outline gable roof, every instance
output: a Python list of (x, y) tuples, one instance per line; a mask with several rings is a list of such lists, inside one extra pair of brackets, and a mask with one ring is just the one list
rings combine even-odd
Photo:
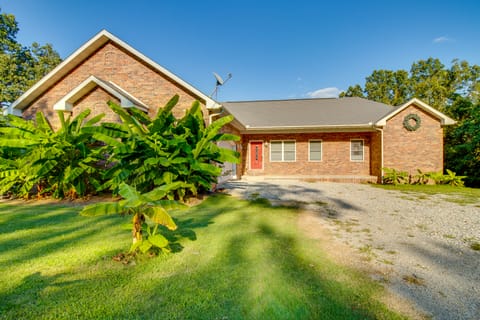
[(68, 93), (53, 106), (54, 110), (72, 111), (74, 103), (96, 87), (100, 87), (119, 100), (122, 107), (126, 108), (135, 107), (147, 112), (149, 108), (141, 101), (117, 85), (110, 81), (108, 82), (102, 80), (92, 75), (85, 80), (75, 88)]
[(385, 115), (377, 121), (376, 121), (375, 125), (380, 126), (384, 126), (388, 120), (411, 105), (414, 105), (425, 111), (441, 121), (441, 126), (448, 125), (452, 125), (456, 123), (456, 121), (447, 116), (441, 112), (428, 105), (422, 101), (416, 98), (413, 98), (404, 104), (394, 109), (390, 112)]
[(374, 127), (384, 127), (387, 121), (406, 108), (412, 105), (416, 106), (440, 120), (442, 126), (455, 124), (457, 122), (444, 114), (421, 101), (415, 98), (400, 106), (396, 107), (358, 97), (344, 97), (342, 98), (327, 98), (280, 100), (225, 102), (221, 104), (229, 114), (233, 115), (235, 119), (232, 123), (238, 129), (251, 132), (260, 131), (291, 131), (320, 130), (374, 130)]
[(229, 113), (232, 114), (241, 126), (243, 130), (257, 130), (284, 129), (343, 128), (372, 128), (375, 121), (391, 111), (393, 107), (388, 105), (356, 97), (346, 97), (342, 98), (329, 98), (307, 99), (230, 102), (221, 103)]
[(81, 63), (92, 54), (108, 42), (111, 41), (125, 50), (157, 71), (163, 74), (204, 101), (207, 108), (212, 109), (220, 107), (218, 103), (197, 89), (168, 70), (147, 57), (129, 45), (105, 30), (102, 30), (78, 49), (28, 90), (9, 106), (8, 113), (14, 114), (18, 114), (20, 110), (24, 109), (44, 92)]

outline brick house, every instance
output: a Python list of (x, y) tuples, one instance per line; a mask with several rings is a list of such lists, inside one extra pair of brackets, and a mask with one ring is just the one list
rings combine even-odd
[(241, 175), (252, 176), (289, 176), (330, 181), (370, 181), (375, 182), (380, 181), (383, 167), (393, 168), (415, 174), (418, 168), (425, 172), (443, 171), (443, 126), (452, 124), (456, 122), (418, 99), (413, 99), (401, 106), (395, 107), (361, 98), (335, 98), (331, 99), (308, 99), (267, 101), (223, 102), (224, 113), (234, 115), (235, 119), (231, 126), (233, 132), (240, 134), (242, 138), (239, 150), (242, 155), (242, 164), (236, 168)]
[(223, 179), (246, 176), (290, 176), (323, 180), (342, 181), (376, 181), (380, 179), (383, 166), (415, 173), (417, 168), (426, 171), (443, 171), (443, 126), (454, 124), (453, 120), (419, 100), (414, 99), (399, 107), (395, 107), (359, 98), (282, 100), (278, 101), (217, 102), (171, 72), (153, 61), (105, 30), (92, 38), (8, 107), (7, 113), (32, 119), (37, 111), (43, 112), (55, 128), (59, 126), (56, 110), (76, 115), (88, 107), (92, 110), (91, 117), (104, 112), (106, 121), (118, 121), (117, 117), (108, 107), (106, 102), (111, 100), (126, 108), (137, 108), (151, 115), (155, 115), (157, 106), (162, 106), (175, 94), (179, 94), (180, 100), (173, 113), (178, 117), (182, 116), (193, 101), (200, 100), (207, 124), (217, 117), (232, 114), (236, 119), (225, 130), (242, 136), (238, 144), (225, 143), (221, 146), (239, 150), (242, 160), (240, 165), (225, 164)]

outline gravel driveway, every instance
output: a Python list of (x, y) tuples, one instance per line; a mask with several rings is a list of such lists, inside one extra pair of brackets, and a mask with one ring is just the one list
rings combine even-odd
[(230, 194), (245, 198), (260, 197), (270, 199), (274, 203), (283, 201), (300, 203), (304, 208), (315, 213), (315, 217), (330, 229), (339, 241), (346, 243), (358, 251), (363, 259), (372, 265), (374, 269), (383, 271), (375, 276), (376, 280), (386, 284), (394, 293), (412, 302), (417, 309), (433, 319), (480, 319), (480, 251), (473, 250), (470, 245), (475, 242), (480, 242), (480, 198), (476, 203), (463, 205), (452, 202), (451, 195), (428, 195), (379, 189), (368, 185), (332, 183), (314, 183), (285, 180), (275, 181), (234, 181), (221, 184)]

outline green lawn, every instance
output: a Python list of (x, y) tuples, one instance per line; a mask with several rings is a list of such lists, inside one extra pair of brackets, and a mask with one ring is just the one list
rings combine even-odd
[(388, 190), (395, 190), (400, 191), (406, 193), (425, 194), (434, 195), (438, 194), (443, 195), (446, 201), (454, 202), (461, 204), (480, 204), (480, 188), (457, 187), (448, 185), (411, 185), (407, 184), (391, 185), (387, 185), (373, 184), (372, 186)]
[(317, 244), (303, 236), (297, 228), (298, 212), (293, 209), (271, 207), (260, 201), (255, 203), (233, 199), (228, 196), (213, 196), (200, 205), (187, 210), (173, 213), (180, 229), (168, 236), (175, 240), (176, 253), (153, 259), (146, 258), (129, 265), (113, 261), (111, 257), (129, 247), (131, 236), (125, 225), (129, 221), (127, 217), (116, 216), (89, 218), (78, 215), (80, 208), (62, 205), (18, 205), (0, 204), (0, 319), (273, 319), (398, 319), (403, 317), (390, 311), (375, 299), (382, 295), (384, 289), (357, 272), (335, 264), (326, 257)]

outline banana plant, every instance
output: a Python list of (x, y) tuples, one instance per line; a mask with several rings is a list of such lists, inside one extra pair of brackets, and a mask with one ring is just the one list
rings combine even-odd
[(169, 210), (183, 209), (188, 206), (173, 200), (164, 199), (174, 191), (180, 188), (190, 188), (193, 186), (180, 182), (173, 182), (156, 188), (149, 192), (141, 194), (134, 188), (123, 182), (119, 188), (119, 194), (124, 199), (116, 202), (107, 202), (92, 204), (84, 207), (80, 214), (86, 216), (95, 216), (113, 214), (132, 215), (132, 236), (133, 238), (130, 253), (134, 253), (139, 252), (143, 253), (152, 252), (156, 253), (161, 252), (170, 252), (169, 245), (169, 241), (159, 232), (158, 228), (160, 225), (172, 230), (177, 229), (177, 225), (169, 214)]
[(21, 197), (28, 197), (31, 193), (42, 194), (49, 194), (56, 198), (84, 196), (95, 191), (101, 185), (99, 181), (99, 164), (104, 157), (101, 148), (96, 147), (97, 142), (93, 137), (93, 132), (99, 126), (95, 126), (104, 115), (99, 115), (86, 121), (91, 110), (85, 110), (73, 119), (69, 116), (66, 120), (62, 111), (58, 113), (61, 126), (56, 132), (41, 112), (37, 113), (35, 122), (12, 116), (8, 116), (8, 125), (0, 127), (0, 148), (16, 150), (16, 157), (3, 159), (0, 163), (0, 193), (12, 192)]
[(178, 188), (173, 196), (182, 200), (188, 194), (195, 194), (199, 190), (208, 190), (220, 174), (222, 169), (216, 163), (222, 163), (226, 161), (238, 163), (238, 153), (227, 149), (218, 147), (216, 142), (229, 140), (236, 141), (240, 138), (234, 135), (219, 133), (222, 127), (234, 119), (230, 117), (223, 117), (205, 128), (203, 115), (198, 101), (194, 102), (190, 108), (181, 119), (176, 119), (171, 112), (180, 98), (176, 94), (163, 108), (159, 108), (156, 116), (152, 118), (137, 109), (132, 109), (128, 111), (113, 103), (109, 103), (110, 108), (121, 117), (122, 124), (102, 124), (104, 132), (97, 132), (94, 137), (109, 145), (110, 159), (114, 166), (105, 172), (105, 183), (102, 188), (118, 192), (119, 185), (124, 181), (143, 192), (159, 186), (177, 181), (184, 182), (194, 187), (188, 189)]

